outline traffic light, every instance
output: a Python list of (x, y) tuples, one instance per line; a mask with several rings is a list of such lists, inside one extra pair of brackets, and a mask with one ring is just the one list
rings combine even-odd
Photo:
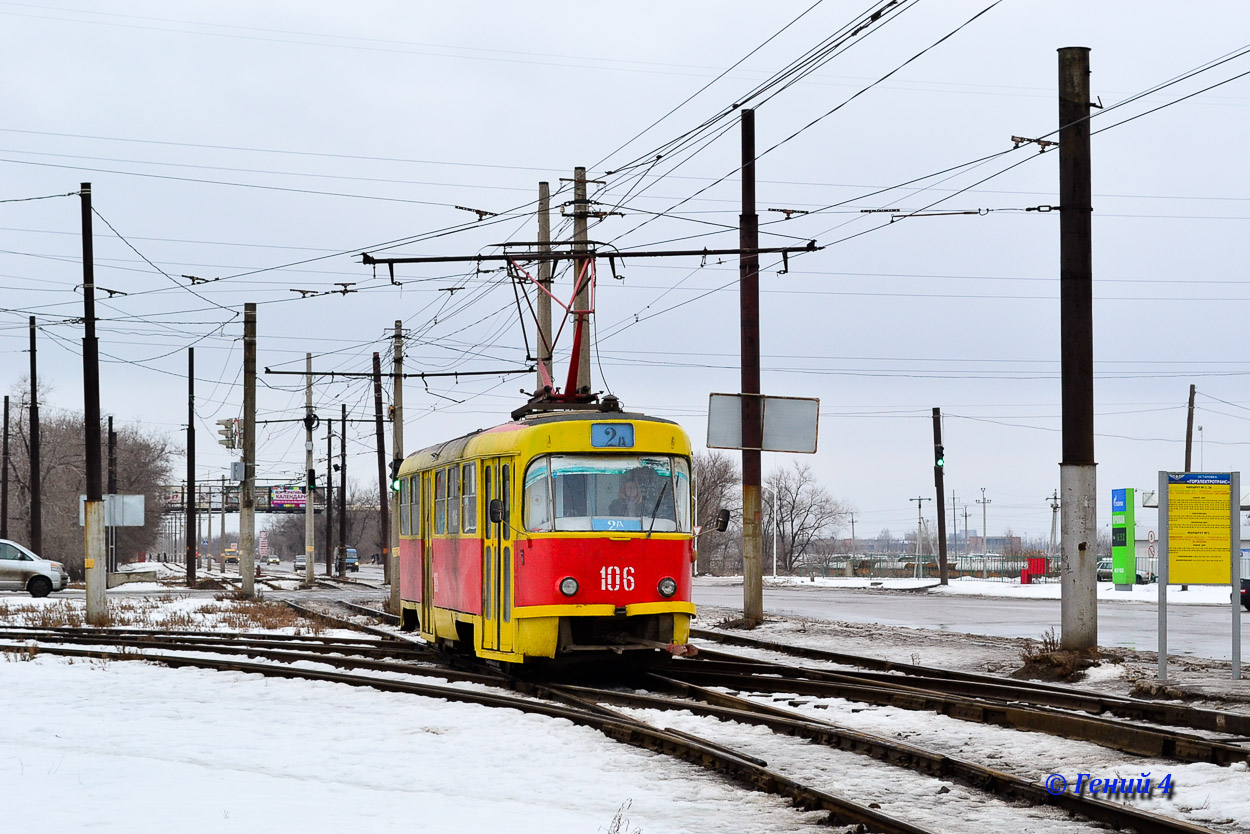
[(216, 421), (219, 426), (218, 433), (220, 436), (218, 442), (228, 449), (234, 449), (236, 440), (236, 421), (233, 419), (221, 419)]
[(935, 444), (935, 467), (939, 468), (944, 467), (944, 449), (942, 445)]
[(390, 487), (393, 492), (399, 492), (401, 489), (401, 479), (399, 473), (400, 468), (402, 464), (402, 459), (398, 458), (393, 458), (390, 464)]

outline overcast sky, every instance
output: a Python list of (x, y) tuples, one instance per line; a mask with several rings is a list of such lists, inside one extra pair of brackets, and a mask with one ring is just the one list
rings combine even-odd
[[(855, 37), (844, 27), (885, 2), (386, 3), (266, 2), (165, 3), (118, 0), (104, 6), (68, 0), (51, 5), (0, 2), (0, 48), (9, 82), (0, 89), (0, 200), (72, 194), (86, 180), (94, 186), (96, 285), (125, 294), (99, 300), (103, 412), (176, 435), (185, 424), (187, 347), (196, 347), (199, 479), (221, 477), (231, 454), (215, 444), (215, 419), (241, 416), (242, 304), (258, 303), (260, 367), (300, 370), (308, 350), (318, 370), (369, 371), (372, 351), (387, 357), (394, 320), (404, 321), (410, 372), (525, 368), (525, 343), (507, 276), (454, 264), (398, 268), (399, 287), (359, 264), (358, 252), (445, 256), (489, 253), (504, 240), (534, 240), (537, 182), (546, 180), (564, 203), (573, 166), (587, 165), (608, 216), (589, 236), (621, 248), (737, 246), (739, 133), (729, 109), (757, 88), (758, 203), (766, 247), (817, 241), (823, 251), (766, 266), (761, 277), (764, 392), (821, 398), (820, 451), (814, 456), (768, 456), (765, 469), (807, 462), (832, 494), (855, 508), (858, 536), (915, 529), (917, 496), (933, 497), (930, 408), (943, 408), (948, 486), (979, 529), (984, 488), (990, 533), (1046, 534), (1060, 457), (1058, 214), (1022, 211), (1057, 203), (1058, 154), (1012, 147), (1011, 136), (1044, 137), (1057, 128), (1057, 47), (1090, 46), (1093, 93), (1105, 107), (1094, 119), (1094, 298), (1099, 521), (1108, 523), (1111, 488), (1153, 486), (1157, 470), (1182, 468), (1187, 386), (1198, 386), (1194, 467), (1250, 471), (1245, 346), (1250, 175), (1243, 156), (1250, 78), (1239, 79), (1116, 127), (1119, 122), (1250, 70), (1249, 54), (1117, 108), (1112, 106), (1249, 46), (1250, 10), (1244, 3), (903, 0)], [(615, 279), (601, 263), (594, 383), (636, 409), (680, 421), (701, 447), (709, 392), (738, 390), (737, 264), (684, 259), (629, 262)], [(9, 391), (27, 371), (27, 316), (38, 316), (41, 376), (52, 388), (47, 406), (82, 410), (79, 199), (0, 202), (0, 382)], [(532, 375), (409, 381), (405, 394), (408, 450), (506, 420)], [(259, 475), (298, 479), (303, 469), (303, 430), (292, 422), (259, 432)], [(341, 380), (316, 386), (318, 414), (372, 417), (371, 383)], [(261, 418), (302, 417), (304, 394), (299, 377), (262, 376)], [(350, 430), (350, 472), (365, 481), (374, 475), (371, 423)], [(802, 77), (777, 80), (795, 60), (836, 42)], [(916, 210), (972, 213), (890, 221), (880, 209)], [(352, 294), (300, 295), (334, 289), (353, 281)], [(457, 206), (498, 213), (483, 222)]]

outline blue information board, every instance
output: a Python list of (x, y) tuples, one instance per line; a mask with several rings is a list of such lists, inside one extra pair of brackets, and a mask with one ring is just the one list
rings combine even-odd
[(593, 423), (591, 427), (591, 445), (595, 448), (632, 448), (634, 444), (634, 425), (626, 423)]

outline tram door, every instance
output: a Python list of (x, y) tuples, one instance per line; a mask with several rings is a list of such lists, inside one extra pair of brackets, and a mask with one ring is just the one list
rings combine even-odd
[(423, 480), (419, 494), (420, 500), (420, 520), (422, 564), (421, 569), (422, 582), (420, 612), (420, 625), (422, 632), (434, 636), (434, 609), (432, 568), (433, 528), (433, 472), (427, 472), (417, 475)]
[[(483, 539), (483, 574), (482, 591), (483, 630), (482, 643), (484, 649), (505, 652), (513, 651), (512, 637), (513, 535), (511, 510), (514, 473), (515, 466), (511, 458), (494, 458), (484, 461), (482, 480), (484, 534)], [(503, 516), (500, 522), (491, 522), (489, 509), (492, 499), (502, 502)]]

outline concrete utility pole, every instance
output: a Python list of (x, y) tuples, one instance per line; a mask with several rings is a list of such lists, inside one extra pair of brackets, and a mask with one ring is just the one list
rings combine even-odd
[(36, 321), (34, 316), (29, 316), (30, 389), (29, 418), (29, 490), (30, 498), (29, 531), (30, 548), (36, 553), (42, 555), (41, 502), (41, 457), (40, 429), (37, 382)]
[(102, 471), (98, 344), (95, 327), (94, 268), (91, 197), (91, 183), (82, 183), (80, 193), (82, 236), (84, 319), (83, 355), (84, 375), (84, 404), (86, 495), (84, 511), (85, 533), (84, 565), (86, 576), (86, 617), (89, 625), (107, 625), (108, 615), (105, 595), (107, 584), (107, 555)]
[(741, 111), (741, 170), (742, 204), (740, 218), (740, 295), (742, 430), (742, 470), (744, 593), (744, 620), (752, 626), (763, 622), (761, 498), (762, 474), (762, 407), (760, 387), (758, 215), (755, 204), (755, 131), (754, 110), (748, 108)]
[(382, 402), (382, 381), (380, 353), (374, 352), (372, 356), (377, 464), (379, 483), (379, 522), (380, 526), (378, 544), (380, 557), (384, 566), (384, 574), (389, 575), (391, 537), (390, 530), (391, 497), (393, 493), (388, 476), (385, 449)]
[(213, 531), (213, 515), (212, 498), (211, 481), (207, 481), (206, 485), (208, 492), (208, 504), (205, 515), (206, 519), (206, 534), (205, 538), (207, 542), (205, 553), (205, 560), (204, 565), (207, 572), (211, 573), (212, 561)]
[(1196, 386), (1191, 384), (1189, 388), (1185, 448), (1184, 472), (1189, 472), (1193, 471), (1191, 467), (1192, 459), (1192, 446), (1194, 422), (1194, 417)]
[[(578, 319), (584, 321), (583, 335), (576, 358), (578, 370), (577, 375), (577, 393), (589, 390), (591, 386), (590, 367), (590, 323), (589, 316), (590, 294), (589, 290), (590, 270), (594, 268), (588, 257), (574, 258), (574, 279), (581, 288), (576, 294), (574, 305)], [(588, 211), (586, 168), (576, 167), (574, 173), (573, 229), (575, 252), (586, 252), (588, 237)]]
[[(855, 517), (854, 512), (850, 513), (851, 537), (851, 551), (852, 563), (857, 550), (855, 527)], [(853, 575), (853, 564), (852, 567), (852, 573), (847, 575)]]
[[(394, 413), (392, 421), (392, 449), (393, 459), (402, 461), (404, 457), (403, 432), (403, 342), (402, 321), (396, 320), (394, 324), (393, 349), (393, 399)], [(399, 514), (402, 508), (399, 493), (392, 493), (393, 520), (391, 530), (391, 552), (387, 567), (389, 572), (386, 578), (390, 586), (390, 612), (397, 615), (401, 613), (401, 555)], [(415, 504), (419, 495), (419, 486), (416, 492), (410, 492), (410, 499)], [(418, 484), (414, 478), (413, 485)]]
[(198, 561), (198, 536), (196, 526), (196, 498), (195, 411), (194, 388), (194, 348), (188, 348), (188, 420), (186, 437), (187, 447), (187, 465), (185, 505), (187, 509), (186, 520), (186, 580), (189, 588), (195, 587)]
[(312, 379), (312, 353), (306, 353), (306, 413), (305, 417), (306, 439), (306, 498), (305, 521), (305, 583), (311, 585), (314, 579), (315, 543), (315, 524), (314, 503), (315, 465), (313, 451), (313, 433), (314, 421)]
[(256, 352), (256, 303), (245, 303), (244, 320), (244, 344), (243, 439), (244, 478), (240, 503), (240, 540), (239, 555), (243, 597), (255, 596), (255, 476), (256, 382), (257, 361)]
[(5, 395), (4, 400), (3, 431), (3, 449), (2, 464), (0, 464), (0, 538), (8, 539), (8, 512), (10, 455), (9, 444), (10, 423), (9, 418), (9, 397)]
[(333, 481), (333, 457), (332, 444), (333, 434), (332, 429), (333, 425), (332, 418), (327, 418), (326, 423), (327, 461), (326, 468), (325, 505), (326, 531), (324, 550), (325, 567), (327, 576), (334, 576), (333, 557), (333, 519), (334, 515), (333, 500), (334, 496)]
[(920, 566), (921, 562), (922, 550), (921, 542), (924, 535), (924, 528), (922, 510), (923, 502), (934, 500), (926, 497), (909, 498), (909, 501), (917, 502), (918, 518), (918, 524), (916, 542), (916, 565), (915, 572), (918, 578), (921, 573)]
[(1096, 468), (1094, 444), (1092, 272), (1092, 198), (1091, 193), (1089, 48), (1067, 47), (1059, 50), (1059, 163), (1061, 298), (1062, 455), (1060, 485), (1062, 498), (1061, 647), (1066, 650), (1094, 649), (1097, 644), (1096, 556)]
[(1049, 499), (1052, 510), (1052, 519), (1050, 535), (1047, 551), (1046, 553), (1048, 560), (1054, 557), (1057, 538), (1060, 506), (1057, 489)]
[(958, 555), (961, 551), (959, 547), (959, 541), (957, 519), (958, 501), (954, 490), (952, 490), (951, 515), (951, 530), (953, 531), (956, 544), (956, 554)]
[[(536, 357), (538, 362), (537, 381), (537, 390), (541, 391), (544, 386), (552, 385), (552, 361), (551, 340), (552, 332), (551, 307), (552, 263), (548, 260), (539, 261), (538, 267), (537, 320)], [(538, 226), (538, 252), (543, 253), (550, 253), (550, 199), (549, 184), (545, 181), (539, 183)]]
[(341, 577), (345, 577), (345, 571), (347, 524), (346, 512), (347, 484), (346, 433), (347, 419), (347, 410), (345, 402), (341, 407), (340, 460), (339, 514), (339, 532), (337, 548), (337, 574)]
[(982, 546), (981, 550), (983, 566), (983, 578), (988, 578), (988, 555), (989, 551), (988, 544), (987, 515), (987, 507), (991, 500), (985, 498), (986, 488), (981, 488), (982, 498), (976, 501), (982, 505), (983, 515), (983, 524), (981, 532)]
[[(109, 415), (107, 423), (107, 459), (108, 467), (105, 495), (117, 495), (117, 467), (116, 446), (117, 438), (113, 424), (113, 416)], [(108, 537), (108, 547), (107, 568), (109, 572), (117, 571), (116, 548), (116, 527), (111, 527), (106, 530)]]
[(948, 585), (948, 570), (944, 499), (944, 447), (942, 442), (941, 425), (941, 413), (939, 407), (933, 407), (932, 411), (935, 457), (934, 471), (937, 508), (939, 575), (939, 585)]

